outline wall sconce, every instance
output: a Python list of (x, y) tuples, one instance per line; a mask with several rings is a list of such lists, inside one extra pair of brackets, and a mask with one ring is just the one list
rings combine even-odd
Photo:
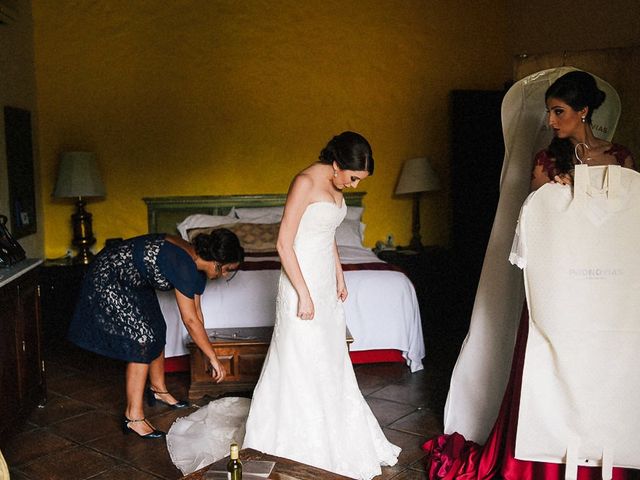
[(409, 246), (411, 250), (421, 251), (423, 247), (420, 238), (420, 221), (419, 206), (420, 196), (422, 192), (440, 190), (440, 182), (437, 175), (426, 158), (422, 157), (408, 160), (404, 163), (400, 177), (395, 190), (395, 195), (413, 194), (412, 238)]
[(63, 152), (61, 158), (55, 190), (52, 195), (57, 198), (76, 198), (76, 211), (71, 217), (73, 229), (73, 237), (72, 244), (78, 248), (78, 253), (73, 259), (74, 263), (88, 264), (94, 256), (90, 248), (96, 241), (92, 231), (92, 215), (85, 210), (85, 198), (90, 197), (105, 197), (105, 189), (98, 170), (95, 152)]

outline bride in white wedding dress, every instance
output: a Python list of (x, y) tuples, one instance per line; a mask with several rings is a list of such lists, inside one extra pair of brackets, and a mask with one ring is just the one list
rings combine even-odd
[(373, 172), (373, 159), (368, 141), (354, 132), (345, 132), (333, 138), (321, 153), (320, 160), (297, 175), (290, 188), (279, 233), (278, 248), (283, 268), (279, 283), (274, 332), (262, 372), (253, 396), (243, 446), (294, 460), (357, 479), (370, 479), (381, 473), (380, 465), (395, 465), (400, 448), (388, 442), (358, 387), (346, 344), (346, 326), (342, 302), (347, 298), (347, 291), (335, 241), (335, 230), (345, 217), (347, 209), (342, 193), (343, 188), (354, 187)]
[(333, 138), (321, 152), (319, 160), (297, 175), (290, 187), (280, 228), (277, 246), (282, 265), (278, 291), (274, 332), (262, 372), (254, 392), (246, 425), (246, 433), (242, 442), (247, 404), (246, 399), (221, 399), (210, 403), (208, 407), (174, 423), (167, 437), (168, 448), (174, 462), (185, 474), (224, 456), (233, 438), (247, 448), (287, 458), (353, 478), (367, 480), (381, 474), (381, 465), (395, 465), (401, 449), (388, 441), (359, 389), (346, 345), (346, 327), (343, 304), (348, 295), (335, 241), (335, 230), (345, 217), (347, 209), (342, 193), (343, 188), (355, 188), (361, 180), (373, 173), (373, 156), (367, 140), (357, 133), (344, 132)]

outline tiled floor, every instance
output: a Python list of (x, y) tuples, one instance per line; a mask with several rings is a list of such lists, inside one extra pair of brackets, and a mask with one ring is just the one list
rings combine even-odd
[[(120, 419), (124, 410), (124, 383), (123, 364), (100, 357), (67, 346), (47, 354), (48, 404), (34, 411), (21, 431), (9, 441), (3, 452), (9, 465), (12, 480), (37, 479), (79, 480), (84, 479), (144, 480), (151, 479), (177, 479), (182, 475), (171, 463), (164, 440), (143, 440), (132, 434), (124, 435), (121, 430)], [(412, 375), (403, 364), (373, 364), (356, 366), (356, 374), (363, 393), (389, 439), (403, 449), (398, 466), (383, 468), (383, 475), (376, 478), (402, 480), (425, 479), (421, 446), (425, 440), (441, 431), (441, 414), (447, 387), (451, 355), (455, 348), (443, 351), (432, 345), (425, 369)], [(177, 417), (191, 413), (195, 407), (174, 412), (165, 405), (147, 409), (147, 415), (156, 427), (166, 431)], [(168, 388), (179, 398), (187, 398), (188, 376), (182, 373), (168, 374)]]

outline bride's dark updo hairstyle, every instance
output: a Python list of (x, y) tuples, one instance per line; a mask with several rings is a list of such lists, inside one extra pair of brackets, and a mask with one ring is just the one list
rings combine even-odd
[(373, 176), (374, 168), (374, 160), (372, 154), (372, 150), (368, 142), (364, 137), (357, 133), (348, 130), (333, 137), (321, 152), (318, 160), (322, 164), (332, 165), (334, 161), (341, 170), (366, 171)]
[(197, 255), (205, 261), (215, 261), (223, 265), (231, 263), (241, 263), (244, 259), (244, 250), (236, 234), (225, 228), (219, 228), (214, 230), (209, 234), (201, 234), (196, 236), (193, 240), (193, 244)]
[[(585, 71), (572, 71), (558, 78), (547, 90), (545, 94), (545, 102), (550, 98), (556, 98), (564, 102), (577, 112), (583, 108), (589, 107), (584, 121), (590, 125), (593, 113), (604, 101), (607, 94), (598, 88), (594, 77)], [(573, 169), (575, 162), (574, 146), (568, 138), (562, 139), (554, 137), (548, 148), (551, 157), (555, 159), (556, 168), (559, 173), (568, 173)]]

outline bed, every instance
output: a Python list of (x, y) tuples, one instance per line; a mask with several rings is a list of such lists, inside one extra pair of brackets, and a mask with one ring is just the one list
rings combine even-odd
[[(149, 197), (143, 199), (147, 206), (149, 232), (177, 233), (186, 239), (208, 229), (224, 226), (237, 233), (247, 252), (245, 262), (231, 281), (208, 281), (201, 301), (206, 328), (231, 328), (272, 326), (275, 319), (275, 303), (280, 265), (274, 246), (286, 194), (263, 194), (256, 195)], [(353, 338), (350, 350), (353, 362), (404, 361), (412, 372), (421, 371), (425, 349), (419, 309), (415, 291), (409, 279), (395, 267), (380, 260), (373, 252), (362, 245), (364, 226), (361, 221), (363, 192), (344, 193), (349, 213), (336, 233), (336, 237), (349, 293), (345, 306), (347, 325)], [(168, 371), (188, 368), (188, 334), (180, 318), (173, 292), (157, 292), (159, 302), (167, 324), (167, 342), (165, 352)]]

